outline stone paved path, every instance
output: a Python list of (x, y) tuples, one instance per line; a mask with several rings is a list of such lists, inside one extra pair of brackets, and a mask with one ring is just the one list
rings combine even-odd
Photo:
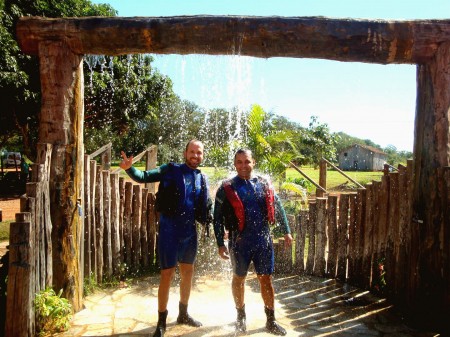
[[(325, 336), (340, 337), (349, 336), (418, 337), (439, 336), (431, 332), (419, 332), (407, 327), (389, 303), (368, 293), (328, 279), (295, 276), (293, 277), (275, 277), (274, 282), (276, 293), (276, 313), (277, 321), (288, 330), (288, 336)], [(135, 280), (130, 287), (123, 289), (110, 289), (99, 291), (85, 299), (85, 309), (75, 314), (69, 331), (58, 335), (60, 337), (100, 336), (126, 337), (133, 336), (152, 336), (157, 319), (157, 294), (158, 276)], [(203, 327), (193, 328), (176, 324), (179, 297), (178, 288), (174, 283), (170, 296), (168, 322), (166, 337), (184, 336), (189, 337), (207, 337), (236, 336), (233, 325), (236, 314), (231, 295), (230, 276), (220, 277), (203, 276), (196, 279), (189, 306), (189, 313), (203, 323)], [(264, 331), (265, 317), (257, 280), (254, 275), (249, 275), (246, 287), (247, 336), (273, 336)]]

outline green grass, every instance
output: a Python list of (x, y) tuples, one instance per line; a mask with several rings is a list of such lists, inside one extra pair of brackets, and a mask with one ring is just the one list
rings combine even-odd
[[(359, 187), (352, 182), (348, 178), (344, 176), (339, 172), (335, 170), (327, 170), (327, 190), (333, 191), (343, 184), (346, 184), (348, 189), (352, 188), (355, 189)], [(360, 184), (364, 186), (364, 185), (373, 181), (380, 181), (383, 174), (383, 172), (350, 171), (345, 171), (346, 176), (347, 175)], [(300, 169), (310, 178), (317, 183), (319, 182), (319, 169), (315, 169), (311, 167), (301, 167)], [(307, 179), (293, 168), (288, 168), (286, 175), (287, 178), (302, 178)]]
[(3, 241), (7, 241), (9, 240), (10, 224), (13, 221), (2, 221), (4, 222), (0, 222), (0, 242)]

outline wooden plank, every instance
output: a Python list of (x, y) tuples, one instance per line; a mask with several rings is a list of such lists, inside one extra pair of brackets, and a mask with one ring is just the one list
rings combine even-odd
[[(325, 189), (326, 191), (327, 181), (326, 183), (327, 173), (327, 163), (326, 161), (322, 159), (319, 164), (319, 185)], [(316, 197), (322, 197), (325, 195), (322, 189), (316, 189)]]
[(399, 194), (399, 185), (398, 172), (393, 172), (389, 173), (390, 179), (389, 202), (389, 211), (388, 215), (389, 219), (387, 235), (386, 252), (386, 260), (385, 264), (386, 274), (386, 281), (388, 285), (386, 295), (392, 299), (396, 292), (395, 285), (395, 266), (396, 262), (395, 255), (398, 245), (398, 236), (399, 230), (398, 226), (399, 216), (398, 202)]
[(50, 144), (37, 143), (37, 147), (36, 162), (41, 164), (43, 166), (41, 183), (42, 185), (42, 214), (44, 237), (45, 261), (45, 286), (49, 287), (53, 285), (53, 255), (52, 232), (53, 227), (51, 217), (50, 192), (50, 185), (49, 185), (51, 173), (51, 161), (53, 146)]
[(395, 258), (396, 262), (395, 267), (395, 283), (394, 287), (397, 293), (396, 298), (396, 303), (405, 303), (405, 297), (406, 295), (405, 286), (407, 278), (407, 272), (408, 268), (407, 263), (407, 256), (406, 231), (408, 227), (407, 223), (408, 221), (407, 217), (408, 213), (408, 204), (406, 167), (402, 165), (398, 165), (398, 210), (399, 208), (398, 224), (399, 232), (398, 230), (397, 243), (395, 253)]
[(328, 198), (328, 205), (327, 209), (328, 215), (328, 224), (327, 228), (328, 246), (327, 271), (327, 276), (332, 278), (336, 278), (337, 256), (338, 239), (337, 236), (337, 209), (338, 195), (330, 195)]
[(103, 255), (104, 235), (104, 227), (103, 194), (103, 177), (101, 167), (98, 165), (96, 165), (96, 180), (95, 207), (95, 220), (96, 230), (95, 228), (96, 236), (96, 260), (97, 264), (96, 277), (98, 283), (102, 283), (103, 279), (104, 261)]
[(124, 261), (129, 268), (132, 263), (132, 231), (131, 233), (132, 226), (132, 211), (133, 189), (133, 185), (130, 181), (125, 183), (124, 200), (123, 225), (124, 252)]
[(112, 260), (113, 274), (118, 275), (119, 271), (119, 267), (121, 262), (120, 251), (121, 247), (120, 238), (120, 223), (119, 219), (120, 213), (119, 174), (117, 173), (111, 173), (110, 177), (111, 189), (111, 238), (112, 256)]
[(356, 237), (357, 215), (357, 193), (349, 193), (349, 206), (350, 210), (349, 221), (349, 241), (348, 264), (348, 270), (347, 275), (348, 273), (347, 280), (353, 280), (354, 276), (355, 269), (356, 251)]
[(356, 254), (354, 269), (355, 277), (352, 284), (362, 287), (364, 282), (363, 265), (364, 242), (365, 224), (366, 202), (366, 189), (358, 189), (357, 194), (357, 223), (355, 229), (355, 256)]
[(306, 236), (308, 225), (308, 211), (304, 210), (301, 210), (298, 215), (298, 223), (295, 229), (296, 234), (295, 237), (295, 262), (294, 269), (296, 274), (302, 274), (305, 270), (305, 248)]
[(308, 231), (308, 251), (306, 265), (306, 270), (305, 270), (307, 274), (312, 274), (314, 270), (315, 257), (316, 249), (316, 241), (315, 228), (317, 215), (316, 214), (316, 202), (309, 201), (309, 205), (308, 228), (307, 233)]
[(140, 228), (141, 250), (141, 256), (140, 265), (145, 269), (147, 269), (149, 265), (148, 255), (149, 255), (148, 239), (147, 232), (147, 223), (148, 219), (147, 212), (148, 204), (147, 200), (148, 196), (148, 189), (143, 187), (141, 198), (141, 216), (140, 221), (141, 219)]
[(112, 244), (111, 213), (111, 191), (110, 170), (102, 170), (103, 190), (103, 207), (102, 211), (103, 211), (104, 226), (103, 247), (104, 275), (108, 277), (112, 276), (113, 271), (112, 264), (113, 264), (112, 257)]
[(326, 272), (326, 256), (325, 256), (327, 244), (326, 231), (327, 218), (326, 213), (326, 204), (327, 198), (316, 198), (316, 214), (317, 214), (315, 227), (316, 243), (315, 252), (316, 250), (315, 259), (315, 263), (313, 275), (317, 276), (324, 277)]
[(156, 262), (156, 247), (157, 241), (156, 237), (157, 229), (156, 231), (157, 225), (157, 213), (155, 207), (155, 194), (150, 193), (147, 199), (148, 206), (147, 207), (147, 214), (148, 218), (147, 225), (148, 243), (149, 249), (149, 256), (150, 266), (154, 266)]
[(436, 46), (449, 40), (449, 23), (444, 20), (399, 21), (385, 20), (342, 19), (321, 17), (281, 17), (217, 16), (180, 16), (176, 17), (149, 17), (69, 18), (47, 19), (35, 17), (23, 17), (19, 19), (16, 31), (20, 47), (25, 53), (36, 54), (41, 40), (65, 40), (75, 54), (100, 54), (117, 55), (134, 53), (226, 55), (236, 53), (242, 55), (266, 58), (271, 57), (286, 57), (317, 58), (344, 61), (368, 62), (385, 64), (392, 63), (416, 63), (431, 59), (436, 51)]
[(84, 257), (84, 279), (90, 280), (90, 276), (92, 272), (91, 253), (92, 240), (91, 223), (91, 196), (90, 173), (90, 160), (88, 155), (85, 155), (84, 168), (84, 225), (83, 229), (84, 235), (84, 251), (83, 249)]
[(90, 193), (91, 207), (89, 211), (91, 220), (90, 232), (91, 240), (90, 250), (91, 268), (91, 272), (94, 276), (96, 280), (97, 277), (97, 271), (98, 267), (97, 256), (97, 227), (96, 223), (97, 219), (96, 212), (96, 203), (97, 195), (96, 197), (97, 189), (97, 164), (95, 160), (90, 160), (89, 163), (90, 167), (89, 172), (90, 170)]
[(141, 196), (142, 192), (141, 191), (141, 186), (138, 184), (134, 184), (132, 191), (133, 195), (132, 196), (132, 226), (131, 230), (132, 240), (132, 263), (131, 268), (134, 270), (138, 270), (140, 265), (141, 247), (140, 242), (141, 244), (140, 235), (140, 227), (141, 221), (140, 219), (142, 211), (141, 209), (142, 201)]
[(364, 288), (368, 289), (371, 285), (372, 275), (372, 256), (371, 251), (373, 236), (373, 213), (374, 209), (373, 198), (373, 184), (366, 184), (366, 203), (365, 224), (363, 240), (362, 268), (363, 278), (363, 284)]
[(119, 177), (119, 196), (120, 200), (119, 217), (119, 226), (120, 248), (120, 264), (124, 263), (125, 259), (125, 253), (124, 249), (125, 245), (124, 240), (124, 216), (125, 194), (125, 178), (123, 177)]
[(19, 213), (16, 217), (16, 221), (10, 224), (9, 259), (9, 263), (7, 289), (5, 329), (5, 336), (24, 336), (31, 337), (35, 336), (35, 318), (33, 301), (35, 294), (34, 275), (34, 250), (32, 246), (34, 239), (34, 235), (32, 226), (30, 213)]
[(349, 200), (349, 194), (341, 194), (339, 200), (339, 215), (337, 235), (338, 244), (337, 245), (337, 278), (343, 281), (345, 281), (347, 277), (347, 263), (348, 241), (348, 230)]

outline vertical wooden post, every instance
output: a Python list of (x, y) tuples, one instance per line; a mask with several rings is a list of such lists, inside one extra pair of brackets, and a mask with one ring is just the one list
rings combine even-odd
[(149, 250), (149, 254), (150, 266), (155, 265), (156, 245), (157, 240), (156, 239), (157, 215), (155, 208), (155, 193), (150, 193), (147, 200), (148, 205), (147, 208), (147, 214), (148, 218), (147, 225), (147, 231)]
[(76, 312), (82, 308), (82, 285), (79, 255), (81, 243), (81, 218), (78, 211), (78, 203), (83, 197), (84, 146), (83, 141), (84, 103), (83, 74), (82, 55), (73, 54), (64, 41), (48, 41), (39, 42), (39, 48), (38, 52), (40, 65), (42, 104), (40, 116), (39, 142), (53, 144), (53, 149), (50, 182), (51, 208), (52, 223), (54, 228), (52, 240), (53, 248), (53, 282), (56, 289), (63, 289), (63, 294), (71, 303)]
[(357, 194), (352, 192), (349, 196), (349, 206), (350, 210), (349, 223), (349, 232), (348, 265), (348, 272), (347, 279), (353, 282), (354, 276), (355, 265), (356, 255), (356, 237), (357, 215)]
[[(153, 145), (147, 151), (146, 170), (150, 170), (151, 169), (156, 168), (157, 160), (157, 146)], [(158, 185), (158, 183), (146, 183), (145, 186), (148, 189), (149, 193), (156, 193)]]
[(92, 235), (91, 228), (91, 196), (90, 173), (90, 160), (89, 155), (85, 155), (84, 166), (84, 253), (84, 277), (90, 279), (91, 271), (92, 273), (91, 254)]
[(328, 246), (327, 272), (327, 275), (332, 278), (336, 277), (337, 255), (337, 244), (338, 240), (337, 235), (337, 203), (338, 197), (335, 195), (331, 196), (331, 194), (328, 198), (328, 205), (327, 209), (328, 213), (328, 224), (327, 228)]
[(348, 224), (349, 202), (349, 194), (341, 194), (339, 200), (339, 217), (337, 235), (337, 242), (338, 240), (337, 249), (337, 276), (339, 280), (345, 281), (347, 276), (347, 263), (348, 241)]
[(121, 246), (120, 241), (120, 229), (119, 224), (120, 208), (119, 185), (119, 173), (113, 173), (110, 175), (111, 189), (111, 239), (112, 253), (113, 273), (117, 275), (121, 261), (120, 256), (120, 250)]
[(103, 207), (104, 231), (103, 250), (104, 268), (104, 272), (106, 276), (112, 276), (112, 258), (111, 221), (111, 193), (110, 170), (102, 170), (103, 188), (103, 199), (102, 203)]
[(147, 214), (148, 203), (147, 202), (148, 195), (148, 191), (147, 187), (142, 189), (141, 204), (141, 216), (140, 221), (141, 219), (140, 228), (141, 250), (141, 260), (140, 265), (145, 269), (147, 269), (149, 265), (148, 256), (149, 249), (148, 246), (147, 223), (148, 219)]
[(326, 226), (327, 222), (326, 211), (326, 198), (316, 198), (316, 211), (317, 215), (316, 220), (316, 229), (315, 233), (316, 237), (315, 262), (314, 271), (313, 275), (322, 277), (325, 276), (326, 263), (325, 254), (327, 240), (326, 235)]
[(131, 226), (132, 209), (133, 189), (133, 185), (130, 181), (125, 183), (124, 200), (123, 225), (124, 253), (125, 258), (124, 260), (127, 266), (130, 267), (132, 262), (132, 239)]
[(306, 274), (312, 274), (314, 270), (315, 257), (316, 247), (315, 228), (317, 215), (316, 212), (316, 202), (311, 201), (309, 204), (308, 230), (308, 252), (306, 266)]
[[(326, 184), (327, 170), (327, 164), (325, 160), (321, 159), (319, 165), (319, 184), (322, 188), (326, 190), (327, 182)], [(323, 197), (325, 193), (320, 189), (316, 189), (316, 196), (319, 197)]]
[(296, 239), (295, 248), (296, 248), (295, 255), (295, 270), (297, 274), (303, 273), (305, 269), (305, 245), (306, 235), (308, 224), (308, 211), (301, 211), (298, 215), (298, 223), (296, 227), (296, 234), (295, 241)]
[(91, 215), (91, 224), (90, 228), (91, 244), (90, 248), (91, 268), (91, 273), (97, 275), (97, 232), (96, 228), (97, 228), (96, 222), (98, 221), (96, 211), (97, 177), (97, 164), (95, 160), (90, 160), (90, 179), (89, 177), (90, 183), (90, 193), (91, 207), (89, 211)]
[(35, 293), (34, 278), (34, 255), (33, 238), (34, 234), (32, 229), (30, 213), (18, 213), (16, 216), (16, 221), (10, 224), (10, 251), (8, 276), (6, 313), (5, 328), (5, 336), (18, 336), (31, 337), (35, 336), (35, 319), (33, 301)]
[(95, 200), (95, 222), (96, 226), (95, 230), (96, 236), (96, 257), (97, 267), (96, 272), (97, 282), (101, 283), (103, 279), (103, 275), (104, 261), (103, 257), (104, 231), (104, 223), (103, 200), (103, 178), (102, 171), (100, 165), (96, 165), (96, 182), (95, 189), (96, 187)]
[(441, 319), (441, 325), (450, 315), (450, 298), (446, 298), (442, 295), (445, 282), (442, 275), (442, 259), (441, 248), (443, 244), (441, 235), (443, 227), (447, 228), (450, 224), (443, 222), (444, 209), (438, 194), (438, 181), (437, 169), (450, 165), (450, 113), (450, 41), (439, 44), (434, 58), (427, 63), (418, 65), (418, 88), (415, 125), (414, 156), (414, 190), (413, 213), (414, 225), (418, 231), (415, 240), (418, 244), (417, 249), (418, 282), (415, 286), (410, 303), (414, 305), (419, 320), (439, 324), (437, 320)]
[(132, 266), (134, 270), (138, 270), (140, 261), (141, 249), (140, 232), (140, 228), (141, 220), (140, 222), (141, 212), (141, 187), (139, 184), (135, 184), (132, 189), (133, 193), (132, 202), (132, 223), (131, 221), (132, 227), (131, 231), (132, 239)]

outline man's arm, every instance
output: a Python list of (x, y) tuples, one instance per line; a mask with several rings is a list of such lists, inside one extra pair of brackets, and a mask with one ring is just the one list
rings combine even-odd
[(293, 239), (292, 237), (290, 228), (284, 208), (281, 203), (281, 201), (279, 197), (275, 193), (275, 215), (277, 223), (279, 223), (281, 227), (284, 234), (284, 239), (285, 239), (284, 243), (286, 248), (291, 246)]
[(127, 157), (125, 153), (121, 151), (122, 158), (123, 158), (119, 166), (127, 173), (130, 178), (139, 183), (150, 183), (160, 181), (162, 176), (168, 169), (168, 165), (163, 165), (158, 168), (146, 171), (139, 170), (132, 166), (133, 156)]
[(225, 193), (223, 187), (224, 186), (220, 186), (216, 193), (214, 208), (214, 217), (213, 222), (214, 232), (216, 240), (218, 247), (225, 246), (224, 241), (225, 232), (224, 228), (223, 217), (223, 203), (225, 199)]

